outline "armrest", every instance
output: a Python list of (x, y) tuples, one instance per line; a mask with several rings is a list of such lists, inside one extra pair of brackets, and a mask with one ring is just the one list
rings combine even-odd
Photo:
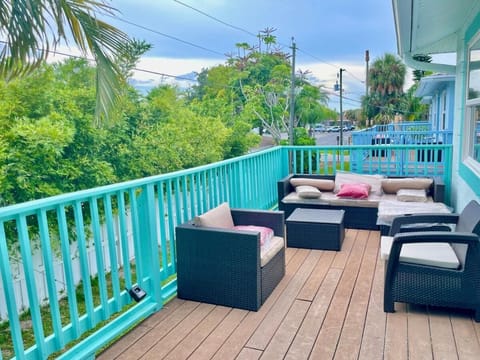
[(277, 182), (278, 200), (279, 202), (287, 195), (294, 190), (290, 183), (290, 179), (295, 175), (291, 174), (286, 177), (282, 179)]
[(442, 178), (436, 177), (434, 179), (433, 188), (433, 192), (432, 196), (434, 201), (436, 202), (440, 202), (444, 203), (445, 201), (445, 185)]
[[(246, 254), (254, 266), (260, 263), (260, 233), (255, 233), (251, 232), (209, 227), (197, 227), (190, 223), (185, 223), (176, 227), (177, 261), (186, 261), (180, 257), (185, 256), (197, 259), (202, 262), (206, 262), (209, 258), (211, 261), (229, 264), (232, 259), (236, 263), (242, 258), (242, 254)], [(249, 266), (244, 264), (243, 266)]]
[(390, 229), (389, 235), (393, 236), (401, 231), (401, 227), (405, 225), (419, 224), (428, 223), (438, 223), (455, 224), (458, 222), (459, 214), (452, 214), (426, 213), (424, 214), (420, 214), (406, 215), (398, 216), (393, 219), (392, 225)]
[(464, 244), (471, 245), (479, 241), (479, 236), (473, 233), (459, 232), (437, 231), (431, 231), (427, 232), (417, 232), (399, 233), (394, 236), (392, 246), (392, 251), (395, 246), (401, 246), (402, 244), (417, 243), (437, 243), (441, 242), (452, 243), (459, 243)]
[(227, 306), (244, 308), (250, 310), (257, 310), (261, 303), (261, 287), (260, 234), (247, 231), (239, 231), (219, 228), (197, 227), (189, 223), (176, 226), (177, 294), (181, 298)]
[(268, 227), (273, 229), (275, 236), (284, 237), (284, 211), (253, 210), (239, 209), (231, 209), (233, 221), (235, 225), (252, 225)]

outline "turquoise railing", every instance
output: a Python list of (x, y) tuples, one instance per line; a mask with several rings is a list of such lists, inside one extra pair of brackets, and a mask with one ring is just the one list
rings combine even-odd
[(334, 174), (336, 170), (352, 171), (357, 173), (378, 174), (389, 176), (401, 176), (418, 177), (429, 176), (443, 179), (446, 186), (446, 196), (448, 200), (450, 195), (451, 181), (452, 145), (392, 145), (348, 146), (321, 146), (284, 147), (289, 151), (292, 162), (292, 172), (299, 174)]
[[(8, 353), (6, 344), (0, 343), (0, 358), (43, 359), (75, 342), (75, 346), (59, 357), (64, 358), (93, 358), (96, 351), (129, 328), (162, 307), (176, 293), (175, 245), (175, 226), (227, 200), (232, 207), (265, 209), (274, 208), (277, 203), (277, 181), (287, 175), (290, 169), (296, 173), (314, 173), (333, 174), (340, 169), (368, 173), (384, 173), (388, 175), (435, 176), (443, 177), (449, 190), (451, 150), (450, 145), (412, 146), (384, 146), (302, 147), (277, 147), (236, 158), (187, 170), (77, 192), (0, 208), (0, 270), (1, 276), (0, 303), (5, 305), (13, 347)], [(34, 344), (30, 344), (20, 315), (27, 307), (33, 330)], [(138, 303), (134, 303), (127, 290), (137, 283), (148, 295)]]
[(387, 144), (408, 145), (437, 144), (452, 144), (453, 134), (452, 130), (437, 130), (432, 128), (430, 123), (420, 122), (408, 122), (404, 123), (380, 125), (376, 125), (370, 128), (352, 132), (351, 135), (353, 145), (383, 145)]
[[(0, 210), (0, 268), (2, 289), (0, 296), (6, 306), (14, 353), (6, 353), (4, 344), (0, 344), (4, 359), (14, 356), (19, 359), (44, 359), (102, 323), (102, 327), (62, 357), (92, 358), (96, 350), (142, 319), (161, 308), (163, 303), (176, 294), (174, 233), (176, 225), (227, 200), (233, 207), (254, 208), (272, 208), (276, 203), (276, 181), (289, 169), (282, 166), (282, 152), (279, 147), (269, 150), (197, 168), (53, 197), (2, 208)], [(25, 333), (20, 318), (22, 307), (29, 309), (35, 343), (27, 349)], [(134, 307), (128, 291), (136, 282), (148, 295)], [(68, 303), (68, 316), (62, 316), (60, 302)], [(39, 257), (41, 266), (35, 269), (33, 257)], [(51, 323), (51, 330), (45, 331), (43, 323)], [(43, 304), (47, 304), (48, 312), (41, 309)], [(44, 290), (41, 284), (48, 284)], [(20, 301), (27, 298), (26, 304)]]

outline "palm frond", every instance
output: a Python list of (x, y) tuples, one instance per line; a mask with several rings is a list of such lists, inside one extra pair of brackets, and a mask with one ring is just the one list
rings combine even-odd
[(97, 62), (97, 121), (108, 119), (110, 111), (114, 105), (120, 92), (120, 88), (123, 83), (121, 71), (115, 63), (114, 59), (122, 58), (125, 47), (129, 40), (127, 35), (114, 27), (98, 19), (95, 14), (101, 13), (114, 14), (115, 10), (103, 0), (46, 0), (42, 1), (20, 0), (11, 1), (5, 0), (0, 0), (0, 36), (7, 39), (0, 51), (0, 76), (6, 79), (26, 74), (39, 66), (46, 58), (51, 48), (55, 48), (60, 41), (68, 42), (69, 35), (84, 54), (92, 54)]

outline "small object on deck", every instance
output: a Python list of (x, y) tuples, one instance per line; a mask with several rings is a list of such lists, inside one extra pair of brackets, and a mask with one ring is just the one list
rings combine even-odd
[(141, 301), (146, 295), (146, 292), (142, 289), (136, 284), (137, 285), (133, 285), (131, 289), (128, 290), (129, 293), (133, 299), (137, 302)]

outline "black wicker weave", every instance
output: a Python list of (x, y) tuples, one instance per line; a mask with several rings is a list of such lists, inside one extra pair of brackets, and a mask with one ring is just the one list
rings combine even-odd
[[(384, 312), (394, 312), (394, 302), (399, 302), (469, 309), (473, 309), (475, 321), (480, 322), (480, 206), (476, 201), (471, 201), (460, 214), (426, 214), (396, 217), (392, 225), (390, 234), (394, 239), (386, 267), (384, 294)], [(460, 268), (455, 270), (431, 266), (413, 264), (399, 261), (400, 252), (403, 244), (421, 242), (449, 242), (454, 249), (461, 264)], [(454, 232), (440, 231), (402, 232), (402, 226), (421, 223), (448, 223), (456, 225)]]
[[(363, 207), (340, 205), (333, 205), (320, 202), (316, 203), (310, 201), (284, 202), (281, 200), (290, 193), (296, 190), (290, 183), (290, 178), (295, 177), (335, 180), (335, 175), (309, 175), (305, 174), (293, 175), (291, 174), (277, 182), (278, 204), (279, 210), (285, 211), (285, 218), (288, 218), (293, 211), (297, 208), (317, 209), (344, 210), (345, 212), (344, 226), (348, 228), (378, 230), (379, 226), (377, 225), (378, 207)], [(433, 198), (435, 202), (444, 202), (445, 186), (442, 180), (438, 178), (433, 178), (434, 182), (426, 193)], [(400, 178), (394, 176), (388, 178)]]
[[(177, 294), (179, 298), (257, 311), (274, 289), (285, 274), (285, 249), (280, 250), (262, 269), (260, 265), (260, 256), (259, 233), (206, 227), (198, 227), (189, 222), (176, 227), (177, 282)], [(271, 227), (274, 231), (275, 236), (280, 236), (284, 238), (284, 213), (280, 211), (262, 211), (231, 209), (234, 225), (253, 225)]]

